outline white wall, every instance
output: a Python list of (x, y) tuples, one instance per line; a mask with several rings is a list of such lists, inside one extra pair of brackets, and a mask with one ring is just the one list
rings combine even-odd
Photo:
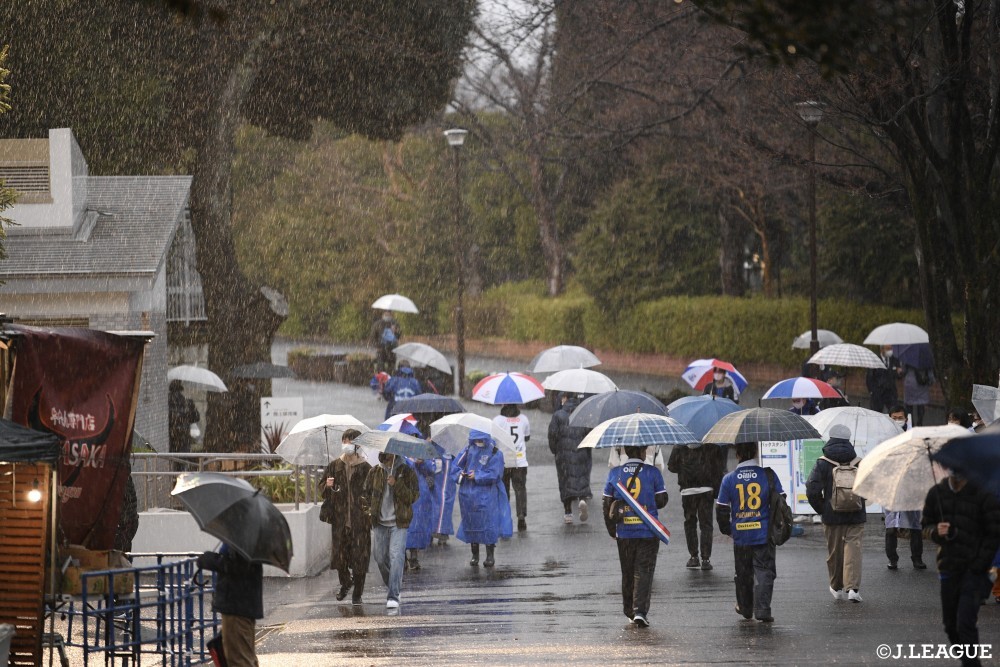
[[(5, 216), (15, 221), (22, 228), (59, 228), (72, 229), (78, 215), (82, 215), (86, 205), (87, 188), (86, 179), (88, 169), (86, 161), (69, 127), (49, 130), (49, 163), (51, 203), (16, 204), (5, 212)], [(17, 233), (17, 226), (12, 233)]]

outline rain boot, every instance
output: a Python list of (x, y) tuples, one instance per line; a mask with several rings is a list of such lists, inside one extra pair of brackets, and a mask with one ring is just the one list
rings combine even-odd
[(491, 568), (495, 565), (494, 553), (495, 545), (486, 545), (486, 558), (483, 564), (484, 567)]
[(472, 558), (469, 564), (474, 567), (478, 567), (479, 563), (480, 551), (478, 542), (471, 544)]

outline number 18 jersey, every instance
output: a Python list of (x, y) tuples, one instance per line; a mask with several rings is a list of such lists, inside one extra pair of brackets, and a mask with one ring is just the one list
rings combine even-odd
[[(730, 506), (731, 510), (730, 521), (732, 537), (736, 545), (749, 546), (765, 544), (768, 540), (769, 504), (770, 483), (764, 469), (756, 465), (741, 465), (724, 477), (721, 483), (717, 504)], [(782, 493), (779, 481), (777, 492)]]

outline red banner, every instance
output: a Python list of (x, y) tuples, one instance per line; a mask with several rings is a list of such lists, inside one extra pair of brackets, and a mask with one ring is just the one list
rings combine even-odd
[(131, 437), (144, 341), (82, 328), (43, 329), (13, 325), (7, 329), (18, 334), (14, 339), (14, 369), (12, 383), (12, 421), (35, 429), (54, 433), (62, 439), (62, 453), (59, 464), (60, 526), (67, 542), (93, 549), (112, 549), (119, 519), (128, 467), (124, 465), (131, 453)]

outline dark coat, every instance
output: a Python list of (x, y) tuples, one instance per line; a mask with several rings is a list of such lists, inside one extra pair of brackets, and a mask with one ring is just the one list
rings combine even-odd
[[(1000, 505), (994, 496), (980, 489), (969, 482), (958, 492), (952, 491), (949, 480), (945, 479), (930, 490), (925, 501), (922, 517), (922, 526), (931, 528), (931, 539), (939, 545), (937, 564), (939, 571), (955, 574), (967, 571), (976, 574), (985, 574), (991, 565), (1000, 543)], [(937, 525), (941, 522), (950, 522), (951, 528), (948, 538), (937, 535)]]
[(579, 405), (576, 400), (569, 400), (552, 416), (548, 430), (548, 439), (549, 447), (555, 457), (560, 496), (562, 501), (578, 498), (592, 498), (590, 483), (592, 465), (592, 449), (577, 449), (580, 443), (590, 430), (585, 428), (568, 426), (570, 413)]
[[(867, 516), (863, 500), (861, 510), (854, 512), (836, 512), (832, 509), (833, 479), (832, 471), (834, 466), (827, 461), (818, 459), (807, 481), (806, 485), (808, 502), (817, 513), (822, 515), (822, 523), (829, 525), (860, 524), (866, 522)], [(823, 449), (823, 456), (839, 463), (848, 463), (858, 457), (854, 447), (848, 440), (837, 438), (831, 438)]]
[(898, 375), (897, 370), (900, 366), (899, 360), (894, 356), (889, 356), (887, 369), (869, 369), (866, 373), (866, 386), (870, 396), (888, 407), (892, 406), (898, 399), (897, 381)]
[(186, 398), (181, 390), (170, 390), (168, 398), (169, 443), (171, 452), (186, 453), (190, 452), (193, 440), (190, 433), (191, 425), (199, 421), (200, 415), (192, 400)]
[[(321, 491), (324, 502), (329, 502), (333, 505), (332, 524), (331, 569), (340, 569), (351, 566), (347, 559), (352, 551), (347, 543), (347, 539), (353, 539), (370, 545), (370, 521), (362, 503), (365, 483), (372, 467), (368, 462), (362, 459), (360, 463), (350, 466), (351, 476), (348, 484), (348, 465), (342, 458), (338, 458), (328, 465), (319, 481)], [(335, 481), (333, 489), (327, 488), (325, 482), (328, 477), (333, 477)], [(347, 532), (350, 523), (350, 533)]]
[[(408, 528), (413, 516), (412, 506), (419, 496), (419, 484), (415, 472), (402, 461), (397, 461), (394, 465), (394, 472), (396, 479), (393, 489), (393, 496), (397, 528)], [(387, 477), (387, 472), (384, 466), (378, 465), (372, 468), (367, 476), (362, 501), (363, 505), (366, 509), (372, 525), (378, 525), (381, 512), (381, 505)]]
[(262, 564), (251, 562), (224, 544), (219, 552), (205, 552), (197, 558), (198, 566), (203, 569), (215, 571), (217, 575), (212, 607), (215, 612), (254, 619), (263, 619)]
[(667, 463), (667, 469), (678, 475), (678, 484), (681, 489), (700, 487), (711, 487), (713, 491), (713, 498), (717, 497), (722, 478), (725, 473), (726, 451), (723, 447), (712, 444), (694, 448), (683, 446), (674, 446)]

